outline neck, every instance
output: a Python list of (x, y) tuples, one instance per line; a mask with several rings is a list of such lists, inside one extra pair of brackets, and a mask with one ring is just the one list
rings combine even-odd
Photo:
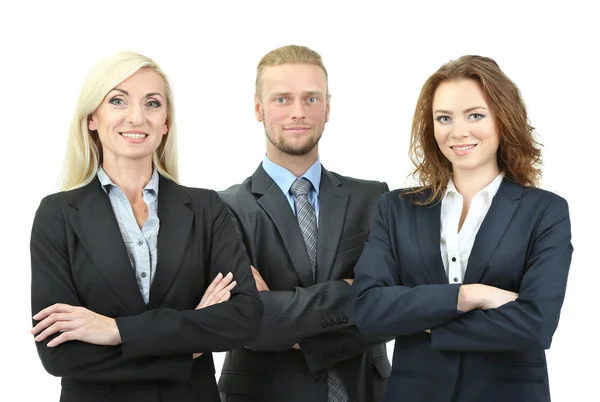
[(297, 177), (301, 177), (316, 161), (318, 157), (318, 146), (317, 146), (307, 154), (303, 155), (290, 155), (282, 152), (272, 146), (271, 147), (267, 146), (267, 157), (274, 163), (287, 169)]
[(113, 158), (106, 158), (101, 165), (114, 184), (119, 186), (126, 195), (130, 202), (135, 202), (143, 199), (143, 190), (150, 180), (153, 173), (153, 168), (151, 159), (136, 160)]
[(453, 181), (456, 188), (465, 200), (469, 200), (476, 194), (492, 182), (500, 173), (500, 171), (496, 163), (492, 165), (472, 170), (455, 170), (453, 173)]

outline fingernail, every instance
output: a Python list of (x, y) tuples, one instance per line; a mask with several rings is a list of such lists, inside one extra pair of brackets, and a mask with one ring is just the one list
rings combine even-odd
[(230, 272), (226, 275), (228, 276), (232, 276), (234, 275)]

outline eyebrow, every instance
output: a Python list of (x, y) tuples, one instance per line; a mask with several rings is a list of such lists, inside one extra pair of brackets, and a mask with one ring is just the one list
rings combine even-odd
[[(303, 90), (302, 95), (318, 95), (323, 96), (323, 94), (321, 91), (315, 90), (311, 90), (309, 91), (304, 91)], [(270, 95), (271, 96), (288, 96), (292, 94), (291, 92), (275, 92)]]
[[(475, 106), (466, 109), (462, 112), (465, 113), (465, 114), (478, 109), (488, 110), (488, 109), (482, 106)], [(435, 111), (434, 114), (439, 113), (450, 114), (454, 114), (450, 111), (441, 109), (439, 109)]]
[[(150, 97), (157, 96), (157, 95), (164, 98), (165, 97), (161, 94), (157, 92), (150, 92), (152, 93), (147, 93), (145, 97), (147, 98)], [(118, 91), (128, 96), (129, 96), (129, 92), (125, 90), (119, 88), (115, 88), (111, 91)]]

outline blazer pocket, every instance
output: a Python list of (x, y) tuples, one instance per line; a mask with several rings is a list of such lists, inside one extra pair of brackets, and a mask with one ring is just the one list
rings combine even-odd
[(271, 379), (270, 375), (227, 371), (220, 375), (218, 387), (220, 392), (231, 394), (239, 394), (260, 397), (265, 397), (269, 395), (271, 391)]
[(368, 239), (369, 231), (367, 231), (362, 233), (345, 238), (340, 241), (337, 252), (338, 254), (355, 248), (363, 246)]
[(389, 377), (391, 373), (392, 369), (392, 367), (387, 357), (380, 357), (382, 358), (377, 358), (373, 360), (373, 365), (381, 377), (385, 379)]

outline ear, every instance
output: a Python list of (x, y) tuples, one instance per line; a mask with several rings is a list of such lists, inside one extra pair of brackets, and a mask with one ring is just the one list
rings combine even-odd
[(329, 93), (327, 96), (326, 103), (326, 107), (325, 122), (327, 122), (329, 121), (330, 107), (330, 100), (331, 96)]
[(255, 111), (255, 115), (258, 122), (262, 122), (264, 118), (263, 114), (262, 105), (261, 105), (259, 97), (255, 94), (254, 97), (254, 101), (255, 105), (254, 109)]
[(91, 131), (96, 131), (98, 128), (98, 126), (95, 115), (93, 114), (88, 116), (88, 129)]
[(167, 122), (166, 120), (163, 128), (162, 133), (163, 136), (167, 134), (169, 130), (168, 120)]

